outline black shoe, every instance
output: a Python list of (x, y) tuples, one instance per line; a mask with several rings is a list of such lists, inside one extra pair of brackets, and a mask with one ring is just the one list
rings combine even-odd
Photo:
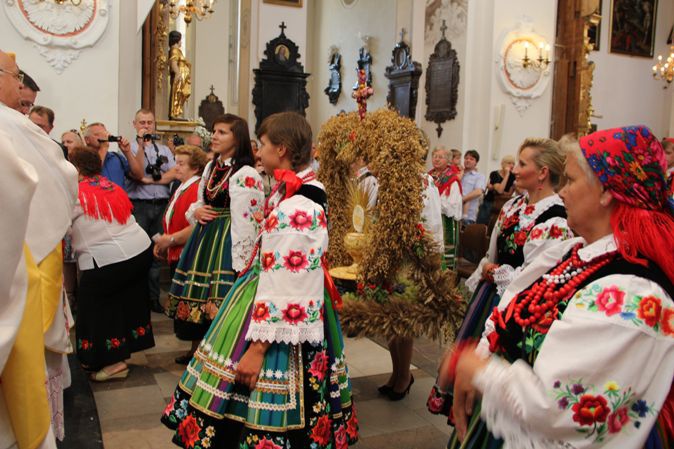
[(410, 381), (406, 389), (402, 392), (397, 392), (391, 388), (390, 393), (389, 391), (388, 396), (389, 400), (394, 401), (399, 401), (403, 399), (406, 395), (408, 395), (411, 387), (414, 382), (414, 377), (410, 373)]
[(182, 365), (188, 365), (193, 357), (193, 353), (188, 353), (177, 357), (174, 359), (175, 363)]
[(165, 311), (163, 307), (161, 305), (159, 301), (160, 300), (153, 300), (151, 303), (151, 309), (153, 312), (163, 314)]
[(388, 395), (392, 391), (392, 387), (386, 384), (379, 386), (377, 389), (380, 394), (384, 395)]

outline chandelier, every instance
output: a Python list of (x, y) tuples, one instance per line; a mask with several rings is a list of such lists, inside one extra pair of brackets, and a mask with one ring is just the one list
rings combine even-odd
[(182, 12), (184, 16), (184, 20), (186, 24), (190, 24), (192, 22), (192, 18), (195, 17), (199, 20), (209, 17), (214, 11), (213, 6), (214, 0), (185, 0), (184, 4), (179, 0), (169, 0), (169, 15), (174, 19), (178, 18)]
[[(551, 62), (549, 58), (550, 54), (550, 45), (543, 42), (538, 43), (538, 58), (533, 59), (529, 57), (529, 49), (530, 45), (529, 41), (524, 41), (524, 56), (521, 61), (522, 67), (525, 69), (531, 69), (539, 71), (544, 71), (548, 67)], [(545, 57), (543, 57), (545, 48)]]
[(663, 88), (667, 88), (670, 83), (674, 80), (674, 46), (672, 46), (670, 50), (670, 54), (667, 59), (663, 61), (663, 56), (659, 54), (657, 64), (652, 67), (653, 74), (654, 80), (661, 80), (666, 82)]

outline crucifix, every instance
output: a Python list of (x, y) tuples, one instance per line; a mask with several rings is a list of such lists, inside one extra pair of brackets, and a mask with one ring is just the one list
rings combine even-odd
[(404, 38), (407, 33), (406, 29), (404, 27), (401, 29), (400, 36), (400, 41), (403, 42), (404, 40)]
[(442, 38), (444, 39), (446, 38), (445, 33), (448, 28), (446, 25), (446, 21), (444, 18), (442, 21), (442, 25), (440, 28), (440, 29), (442, 33)]
[(281, 35), (285, 37), (284, 31), (287, 27), (284, 22), (283, 20), (279, 26), (279, 27), (281, 30)]

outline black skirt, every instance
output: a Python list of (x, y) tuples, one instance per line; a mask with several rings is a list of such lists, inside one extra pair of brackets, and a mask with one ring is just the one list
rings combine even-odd
[(76, 344), (78, 357), (81, 363), (92, 369), (97, 370), (109, 365), (128, 359), (132, 353), (150, 348), (155, 346), (150, 318), (150, 310), (148, 300), (148, 273), (153, 257), (149, 248), (140, 254), (128, 260), (105, 266), (81, 271), (81, 278), (77, 296)]

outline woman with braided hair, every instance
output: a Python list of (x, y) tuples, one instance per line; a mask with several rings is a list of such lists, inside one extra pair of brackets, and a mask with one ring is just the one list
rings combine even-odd
[[(610, 448), (633, 449), (670, 447), (673, 440), (674, 396), (671, 391), (674, 365), (674, 219), (665, 176), (666, 164), (662, 146), (646, 126), (602, 130), (577, 140), (565, 140), (564, 147), (569, 149), (565, 170), (569, 181), (560, 193), (568, 212), (568, 223), (580, 237), (559, 243), (542, 254), (511, 282), (487, 324), (478, 346), (467, 344), (457, 347), (442, 372), (454, 381), (453, 415), (457, 426), (449, 447), (478, 448)], [(474, 406), (474, 396), (481, 395), (481, 405)]]

